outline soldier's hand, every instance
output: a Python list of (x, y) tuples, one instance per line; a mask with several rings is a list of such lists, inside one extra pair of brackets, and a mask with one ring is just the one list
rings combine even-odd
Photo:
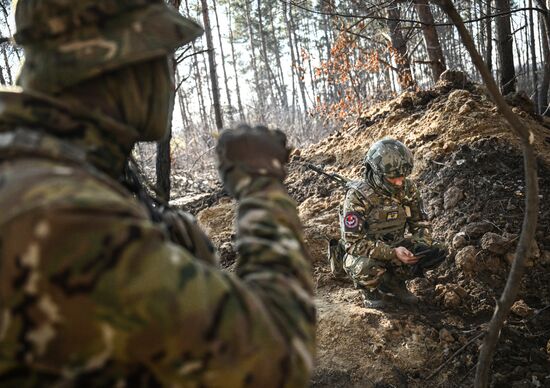
[(216, 147), (216, 151), (218, 158), (218, 169), (222, 180), (227, 191), (238, 198), (243, 190), (250, 185), (256, 177), (270, 177), (282, 182), (285, 176), (285, 166), (289, 156), (289, 150), (286, 146), (286, 136), (280, 130), (270, 130), (262, 126), (251, 127), (247, 125), (241, 125), (236, 128), (223, 131)]
[(394, 248), (395, 253), (398, 260), (405, 264), (410, 265), (417, 263), (419, 259), (415, 257), (413, 253), (406, 248), (401, 246), (400, 247)]

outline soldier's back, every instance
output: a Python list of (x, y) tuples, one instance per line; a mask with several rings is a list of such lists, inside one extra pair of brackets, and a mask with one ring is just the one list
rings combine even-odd
[[(4, 387), (15, 386), (51, 386), (63, 380), (66, 385), (83, 386), (78, 383), (84, 375), (87, 386), (106, 386), (115, 384), (117, 374), (123, 373), (127, 382), (131, 371), (104, 373), (115, 365), (106, 362), (113, 352), (113, 344), (109, 340), (112, 330), (97, 317), (105, 312), (104, 304), (106, 300), (101, 294), (101, 283), (118, 258), (117, 251), (129, 249), (128, 243), (133, 239), (139, 238), (142, 232), (136, 226), (147, 217), (141, 205), (127, 192), (113, 180), (95, 170), (76, 164), (37, 156), (14, 158), (0, 162), (0, 206), (3, 210), (0, 215), (0, 300), (2, 311), (0, 318), (0, 385)], [(151, 386), (154, 381), (144, 369), (132, 373)], [(86, 369), (96, 372), (101, 364), (102, 374), (87, 376)]]

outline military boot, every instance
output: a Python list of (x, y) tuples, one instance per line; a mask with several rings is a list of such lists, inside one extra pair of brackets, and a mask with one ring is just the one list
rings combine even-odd
[(377, 288), (373, 289), (361, 289), (363, 299), (363, 303), (366, 308), (381, 309), (386, 306), (386, 305), (381, 294)]
[(418, 303), (419, 299), (407, 289), (405, 282), (402, 280), (392, 279), (380, 285), (380, 291), (389, 296), (390, 295), (398, 301), (402, 303), (407, 304), (413, 305)]

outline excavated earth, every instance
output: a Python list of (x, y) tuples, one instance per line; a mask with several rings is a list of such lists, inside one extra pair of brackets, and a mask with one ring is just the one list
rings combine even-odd
[[(504, 287), (521, 227), (525, 204), (525, 188), (520, 143), (483, 88), (456, 75), (439, 82), (434, 90), (405, 93), (396, 99), (369, 109), (354, 123), (346, 126), (313, 146), (293, 152), (287, 182), (289, 191), (298, 203), (307, 245), (311, 253), (318, 311), (318, 348), (316, 369), (311, 383), (312, 387), (468, 387), (472, 384), (482, 334)], [(360, 179), (362, 159), (370, 144), (385, 136), (396, 138), (408, 145), (415, 154), (414, 178), (421, 188), (426, 210), (432, 222), (435, 237), (448, 245), (450, 254), (444, 264), (425, 277), (409, 281), (409, 289), (422, 299), (418, 307), (392, 306), (385, 311), (363, 308), (358, 292), (349, 281), (337, 281), (331, 277), (326, 257), (327, 239), (339, 236), (338, 210), (345, 192), (338, 184), (304, 167), (303, 162), (310, 162), (351, 179)], [(514, 111), (532, 134), (538, 160), (540, 210), (535, 245), (528, 260), (518, 299), (502, 332), (493, 364), (492, 387), (550, 387), (550, 122), (533, 114), (525, 97), (518, 95), (510, 99)], [(198, 213), (198, 220), (213, 238), (221, 253), (223, 266), (231, 269), (235, 261), (233, 225), (234, 203), (217, 195), (213, 204)]]

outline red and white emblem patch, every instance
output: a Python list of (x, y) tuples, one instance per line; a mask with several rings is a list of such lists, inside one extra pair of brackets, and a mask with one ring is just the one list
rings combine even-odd
[(344, 221), (344, 226), (348, 229), (356, 229), (359, 225), (359, 218), (357, 214), (352, 212), (345, 214)]

